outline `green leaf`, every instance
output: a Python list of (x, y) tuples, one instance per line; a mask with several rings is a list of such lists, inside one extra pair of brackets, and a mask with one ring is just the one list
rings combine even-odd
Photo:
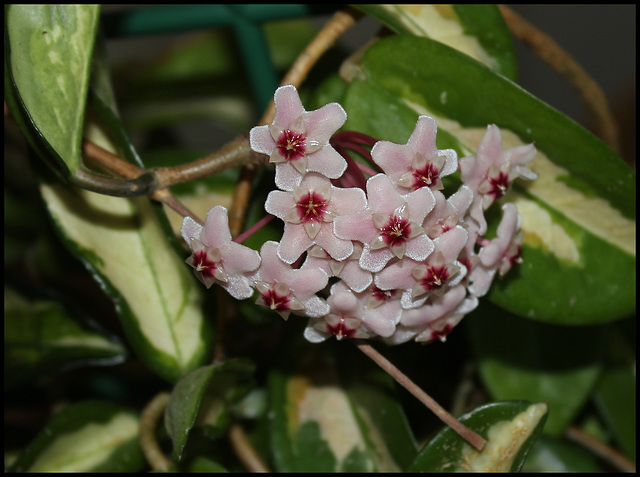
[(148, 198), (126, 199), (106, 196), (82, 190), (69, 189), (57, 184), (42, 184), (41, 192), (55, 224), (68, 248), (84, 263), (107, 294), (113, 299), (129, 342), (137, 353), (150, 368), (166, 379), (173, 381), (202, 364), (207, 357), (211, 336), (210, 323), (204, 318), (202, 308), (203, 298), (202, 291), (187, 267), (166, 239), (165, 233)]
[(397, 33), (427, 37), (440, 42), (458, 50), (485, 64), (497, 72), (513, 80), (517, 79), (517, 67), (514, 47), (510, 32), (497, 6), (493, 5), (451, 5), (378, 4), (374, 5), (355, 5), (360, 9), (379, 20)]
[[(401, 471), (415, 455), (415, 442), (404, 416), (394, 396), (391, 383), (368, 363), (361, 367), (361, 358), (348, 353), (358, 353), (357, 349), (343, 350), (346, 344), (333, 342), (310, 346), (307, 342), (289, 349), (286, 355), (295, 356), (288, 364), (272, 369), (269, 374), (268, 387), (271, 409), (269, 413), (275, 469), (280, 472), (329, 472), (342, 471), (359, 472), (382, 471)], [(345, 368), (352, 368), (345, 375)]]
[(490, 290), (490, 299), (510, 311), (539, 320), (568, 324), (602, 323), (627, 316), (635, 311), (635, 172), (597, 138), (565, 116), (532, 96), (513, 83), (465, 55), (432, 40), (407, 36), (396, 36), (379, 41), (366, 52), (362, 60), (363, 79), (350, 84), (343, 105), (349, 114), (348, 127), (371, 134), (380, 139), (406, 142), (420, 114), (428, 114), (438, 122), (438, 147), (454, 147), (460, 156), (474, 153), (489, 124), (497, 124), (503, 131), (503, 148), (534, 142), (539, 152), (529, 166), (538, 176), (537, 180), (516, 183), (511, 194), (503, 199), (516, 203), (522, 218), (524, 263)]
[(228, 422), (228, 405), (241, 398), (246, 391), (246, 383), (253, 373), (254, 367), (252, 362), (245, 360), (232, 360), (199, 368), (178, 381), (171, 394), (170, 400), (165, 412), (165, 425), (173, 443), (173, 458), (174, 462), (180, 462), (191, 430), (194, 426), (199, 415), (206, 424), (220, 427), (218, 432), (223, 432)]
[(607, 332), (605, 326), (579, 327), (566, 327), (537, 322), (517, 317), (495, 307), (485, 306), (482, 314), (474, 314), (468, 322), (470, 339), (479, 363), (480, 376), (495, 400), (527, 399), (537, 402), (548, 402), (549, 415), (544, 432), (556, 436), (561, 435), (587, 402), (601, 373)]
[(85, 401), (68, 406), (53, 417), (49, 423), (21, 454), (9, 470), (15, 472), (134, 472), (142, 470), (145, 462), (137, 441), (139, 424), (137, 415), (127, 409), (106, 401)]
[(564, 440), (550, 437), (545, 435), (541, 435), (529, 453), (521, 471), (528, 473), (550, 472), (595, 473), (607, 472), (605, 468), (598, 464), (597, 458), (591, 453), (582, 448)]
[(83, 324), (63, 304), (49, 300), (29, 300), (14, 290), (5, 288), (4, 301), (4, 339), (5, 353), (4, 376), (5, 388), (11, 388), (70, 367), (84, 365), (104, 365), (121, 363), (128, 353), (124, 346), (116, 339)]
[(11, 5), (5, 9), (5, 95), (10, 97), (9, 106), (11, 113), (18, 121), (23, 133), (56, 171), (64, 177), (74, 174), (81, 166), (81, 145), (92, 55), (100, 9), (100, 5)]
[(481, 406), (458, 418), (467, 427), (481, 435), (487, 442), (482, 452), (475, 450), (450, 428), (446, 427), (435, 436), (421, 451), (408, 472), (500, 472), (516, 472), (520, 470), (529, 451), (542, 431), (547, 413), (547, 406), (543, 403), (532, 404), (525, 401), (509, 401), (492, 403)]
[[(637, 403), (636, 394), (635, 350), (623, 340), (619, 330), (615, 330), (611, 337), (608, 348), (608, 354), (604, 369), (596, 386), (594, 396), (594, 401), (600, 413), (603, 417), (620, 449), (631, 459), (635, 462), (636, 458), (636, 409)], [(630, 331), (635, 338), (635, 324)]]

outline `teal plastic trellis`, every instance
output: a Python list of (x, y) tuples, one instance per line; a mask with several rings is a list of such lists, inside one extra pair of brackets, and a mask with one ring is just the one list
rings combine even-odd
[(230, 27), (234, 30), (237, 43), (242, 56), (242, 61), (250, 82), (255, 100), (262, 109), (266, 108), (280, 82), (278, 75), (272, 61), (262, 26), (265, 22), (304, 17), (314, 15), (331, 13), (341, 5), (327, 5), (281, 4), (271, 5), (243, 4), (237, 5), (217, 4), (215, 5), (166, 5), (131, 9), (115, 12), (104, 13), (102, 19), (106, 37), (111, 38), (180, 32), (219, 27)]

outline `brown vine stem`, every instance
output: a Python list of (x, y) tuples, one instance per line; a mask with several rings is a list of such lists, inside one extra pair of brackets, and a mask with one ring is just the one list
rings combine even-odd
[(157, 395), (150, 401), (142, 412), (140, 417), (139, 442), (143, 453), (148, 463), (154, 471), (169, 472), (171, 465), (170, 460), (166, 458), (157, 441), (155, 435), (156, 428), (169, 401), (170, 394), (166, 392), (162, 392)]
[(588, 434), (577, 427), (572, 426), (567, 429), (565, 434), (568, 439), (577, 443), (612, 465), (616, 468), (623, 472), (636, 472), (636, 468), (635, 464), (619, 452), (596, 438)]
[(621, 149), (620, 144), (618, 126), (608, 104), (607, 98), (599, 86), (573, 57), (550, 37), (539, 30), (532, 24), (505, 5), (498, 5), (509, 28), (514, 36), (519, 39), (558, 73), (567, 80), (570, 85), (575, 89), (595, 120), (597, 135), (615, 151), (619, 154)]
[(437, 416), (441, 420), (477, 450), (482, 451), (486, 443), (485, 439), (464, 425), (448, 412), (409, 378), (370, 345), (362, 343), (356, 345), (359, 349), (377, 364), (400, 384), (419, 400)]
[(231, 423), (229, 430), (229, 439), (236, 454), (242, 463), (249, 472), (271, 472), (267, 466), (256, 452), (248, 438), (242, 426), (237, 423)]
[[(83, 152), (86, 157), (110, 171), (124, 178), (135, 178), (149, 171), (140, 168), (120, 157), (87, 140), (83, 140)], [(184, 217), (190, 216), (203, 226), (202, 220), (171, 194), (167, 188), (161, 188), (155, 190), (149, 197), (164, 204), (171, 208)]]

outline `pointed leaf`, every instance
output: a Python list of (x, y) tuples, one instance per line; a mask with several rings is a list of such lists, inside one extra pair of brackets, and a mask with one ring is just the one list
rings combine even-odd
[[(428, 114), (437, 120), (439, 141), (457, 149), (460, 156), (474, 153), (489, 123), (497, 124), (503, 131), (503, 148), (534, 142), (539, 153), (529, 165), (538, 175), (538, 180), (516, 183), (511, 195), (505, 199), (516, 203), (523, 220), (524, 239), (523, 256), (525, 263), (503, 281), (492, 287), (490, 299), (515, 313), (536, 319), (568, 324), (599, 323), (623, 317), (635, 311), (635, 172), (598, 139), (568, 118), (530, 95), (516, 85), (466, 56), (441, 44), (425, 38), (397, 36), (379, 41), (368, 50), (362, 61), (364, 80), (351, 83), (343, 104), (349, 115), (348, 127), (373, 134), (380, 139), (398, 140), (385, 136), (392, 133), (407, 139), (419, 114)], [(399, 131), (410, 125), (403, 135)]]
[(544, 403), (532, 404), (525, 401), (509, 401), (486, 404), (458, 418), (462, 423), (485, 438), (487, 442), (482, 452), (475, 450), (449, 427), (444, 428), (424, 447), (408, 471), (414, 472), (516, 472), (520, 470), (528, 453), (542, 430), (547, 414), (547, 408)]
[[(203, 413), (203, 405), (206, 401), (207, 411), (217, 417), (227, 413), (228, 405), (237, 400), (246, 392), (246, 384), (254, 370), (254, 365), (248, 360), (231, 360), (218, 364), (210, 365), (197, 369), (178, 381), (171, 394), (170, 400), (165, 412), (165, 425), (173, 443), (173, 460), (178, 463), (182, 458), (189, 434), (195, 424), (199, 414)], [(228, 423), (224, 418), (221, 422)]]
[(48, 300), (28, 300), (11, 289), (5, 289), (4, 302), (5, 387), (13, 387), (70, 367), (84, 365), (104, 365), (121, 363), (125, 358), (127, 353), (125, 347), (116, 339), (80, 323), (61, 303)]
[(460, 51), (485, 64), (497, 72), (513, 80), (517, 78), (517, 69), (514, 46), (509, 30), (497, 6), (493, 5), (448, 5), (377, 4), (373, 5), (356, 5), (360, 9), (381, 21), (397, 33), (427, 37), (445, 44)]
[(100, 9), (100, 5), (12, 5), (6, 8), (5, 29), (5, 80), (5, 95), (10, 97), (9, 105), (12, 115), (17, 118), (23, 133), (50, 164), (63, 176), (73, 175), (81, 166), (81, 145), (91, 62)]
[(138, 442), (138, 416), (129, 410), (105, 401), (85, 401), (68, 406), (53, 417), (49, 423), (18, 458), (9, 470), (15, 472), (136, 472), (141, 470), (145, 463)]

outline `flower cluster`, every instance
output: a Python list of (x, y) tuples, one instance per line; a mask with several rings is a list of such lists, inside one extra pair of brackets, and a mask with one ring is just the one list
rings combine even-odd
[[(376, 141), (369, 154), (377, 169), (362, 168), (371, 172), (364, 188), (339, 186), (358, 182), (346, 176), (357, 172), (329, 141), (346, 120), (345, 110), (335, 102), (311, 112), (305, 110), (293, 85), (280, 87), (275, 93), (275, 115), (272, 125), (254, 127), (249, 135), (252, 150), (268, 155), (275, 168), (276, 189), (268, 194), (265, 210), (285, 223), (280, 242), (265, 242), (259, 253), (231, 240), (225, 208), (217, 206), (210, 210), (203, 228), (191, 218), (185, 218), (181, 233), (193, 252), (187, 262), (207, 288), (216, 282), (237, 299), (249, 298), (256, 290), (259, 304), (271, 308), (287, 320), (291, 314), (309, 318), (304, 337), (315, 343), (330, 337), (378, 338), (390, 344), (444, 340), (451, 329), (478, 304), (478, 298), (487, 293), (496, 274), (503, 275), (520, 260), (522, 235), (519, 229), (520, 218), (514, 204), (502, 205), (502, 218), (494, 238), (486, 238), (485, 210), (506, 192), (515, 178), (535, 179), (535, 174), (525, 167), (537, 152), (532, 144), (503, 150), (500, 129), (490, 124), (475, 156), (459, 158), (453, 149), (439, 150), (436, 146), (437, 123), (429, 116), (420, 116), (407, 144)], [(444, 195), (442, 178), (460, 170), (461, 186), (448, 197)]]

